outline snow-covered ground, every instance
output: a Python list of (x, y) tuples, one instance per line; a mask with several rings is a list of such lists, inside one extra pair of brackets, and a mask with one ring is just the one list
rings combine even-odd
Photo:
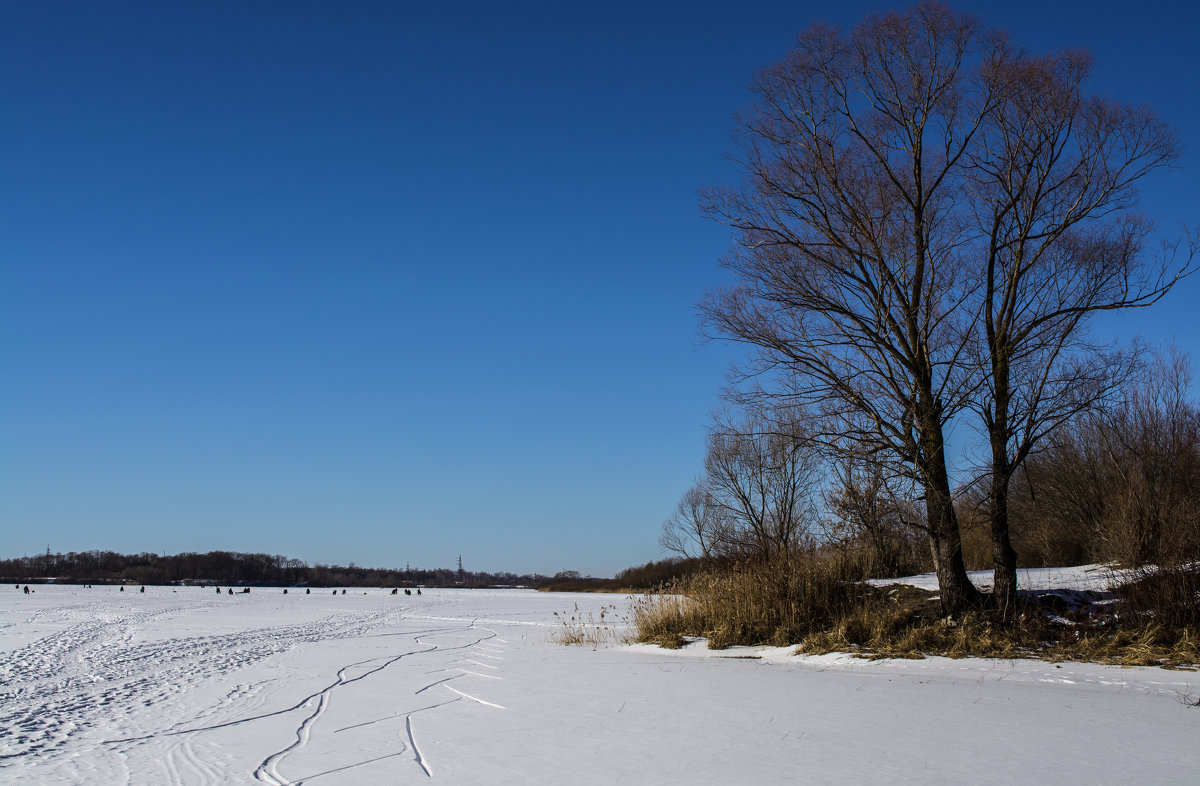
[[(1128, 579), (1133, 573), (1125, 570), (1115, 570), (1109, 566), (1096, 564), (1071, 567), (1018, 569), (1018, 589), (1023, 590), (1070, 590), (1103, 592), (1109, 590), (1114, 580), (1118, 582)], [(889, 579), (874, 579), (870, 583), (878, 585), (905, 584), (928, 590), (938, 590), (937, 576), (931, 572), (908, 577)], [(969, 576), (975, 585), (984, 589), (991, 589), (994, 573), (990, 570), (969, 572)]]
[(1200, 708), (1185, 705), (1200, 693), (1200, 673), (1025, 661), (964, 660), (866, 661), (843, 656), (795, 657), (789, 649), (751, 648), (711, 651), (698, 644), (673, 652), (645, 646), (565, 647), (552, 643), (558, 612), (595, 614), (620, 596), (551, 594), (517, 590), (483, 591), (428, 590), (421, 597), (351, 589), (345, 594), (256, 588), (248, 595), (217, 595), (212, 589), (147, 587), (145, 592), (40, 585), (29, 596), (10, 587), (0, 592), (0, 784), (417, 783), (480, 784), (1048, 783), (1200, 783)]

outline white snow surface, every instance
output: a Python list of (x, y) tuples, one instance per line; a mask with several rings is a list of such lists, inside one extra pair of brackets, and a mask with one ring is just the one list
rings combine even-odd
[[(1133, 575), (1131, 571), (1115, 569), (1109, 565), (1094, 564), (1082, 566), (1026, 569), (1017, 569), (1018, 590), (1073, 590), (1102, 592), (1110, 590), (1114, 580), (1118, 583)], [(937, 578), (933, 572), (900, 578), (870, 580), (871, 584), (882, 586), (893, 584), (905, 584), (928, 590), (938, 590)], [(993, 581), (993, 572), (989, 570), (968, 572), (973, 583), (982, 589), (990, 589)]]
[(482, 784), (1109, 783), (1197, 783), (1200, 760), (1200, 707), (1187, 706), (1200, 692), (1200, 673), (1081, 664), (938, 658), (871, 662), (842, 655), (796, 657), (790, 648), (707, 649), (701, 641), (674, 652), (647, 646), (566, 647), (552, 642), (559, 612), (586, 616), (624, 598), (511, 590), (427, 590), (419, 597), (374, 590), (339, 592), (254, 588), (249, 595), (217, 595), (212, 588), (147, 587), (145, 591), (38, 585), (32, 594), (0, 589), (0, 783), (9, 784)]

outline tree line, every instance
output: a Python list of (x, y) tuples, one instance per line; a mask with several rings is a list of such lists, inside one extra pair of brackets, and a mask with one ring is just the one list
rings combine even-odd
[[(848, 32), (817, 24), (799, 36), (795, 49), (754, 79), (752, 106), (738, 117), (733, 157), (745, 174), (740, 184), (703, 191), (705, 213), (732, 229), (734, 244), (722, 262), (734, 281), (700, 302), (705, 336), (742, 345), (747, 352), (726, 395), (729, 407), (710, 428), (702, 474), (663, 528), (663, 546), (687, 556), (771, 559), (800, 550), (866, 544), (884, 572), (924, 565), (936, 572), (944, 614), (987, 608), (1015, 614), (1019, 552), (1058, 531), (1105, 545), (1075, 552), (1134, 560), (1200, 558), (1193, 469), (1200, 447), (1193, 427), (1196, 408), (1185, 400), (1184, 363), (1166, 363), (1143, 345), (1098, 343), (1088, 331), (1097, 314), (1153, 306), (1194, 269), (1199, 235), (1185, 228), (1178, 240), (1155, 247), (1155, 224), (1137, 211), (1139, 184), (1180, 159), (1177, 132), (1150, 111), (1095, 94), (1087, 87), (1092, 59), (1079, 50), (1032, 54), (1001, 32), (939, 3), (924, 2), (908, 10), (871, 17)], [(991, 593), (981, 593), (968, 578), (963, 540), (985, 555), (994, 575)], [(957, 461), (948, 443), (952, 434), (972, 433), (975, 452)]]
[(66, 583), (127, 583), (155, 585), (194, 582), (237, 585), (282, 586), (312, 585), (317, 586), (393, 587), (408, 586), (455, 587), (540, 586), (551, 578), (537, 574), (496, 573), (448, 569), (392, 569), (318, 564), (309, 565), (303, 561), (279, 555), (222, 551), (160, 555), (150, 553), (120, 554), (109, 550), (47, 554), (0, 560), (0, 577), (12, 581), (54, 581)]

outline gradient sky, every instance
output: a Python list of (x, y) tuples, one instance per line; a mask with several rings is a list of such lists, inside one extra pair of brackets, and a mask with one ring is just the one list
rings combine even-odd
[[(696, 188), (735, 179), (726, 160), (732, 112), (748, 103), (747, 83), (814, 20), (849, 26), (889, 3), (336, 3), (332, 2), (76, 3), (12, 0), (0, 11), (0, 557), (54, 551), (266, 551), (318, 562), (379, 566), (452, 566), (460, 552), (467, 569), (606, 574), (659, 557), (658, 528), (701, 465), (704, 428), (734, 352), (698, 341), (694, 301), (724, 279), (717, 262), (730, 236), (698, 214)], [(1021, 2), (960, 3), (1036, 51), (1077, 45), (1096, 55), (1095, 89), (1126, 101), (1148, 104), (1177, 126), (1187, 150), (1181, 169), (1146, 182), (1142, 206), (1172, 233), (1182, 220), (1200, 224), (1200, 6), (1193, 2)], [(1100, 335), (1169, 340), (1200, 356), (1200, 275), (1183, 283), (1157, 309), (1106, 321)]]

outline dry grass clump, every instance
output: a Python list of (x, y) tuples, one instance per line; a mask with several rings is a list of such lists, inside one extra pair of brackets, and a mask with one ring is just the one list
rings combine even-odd
[(973, 656), (1002, 658), (1039, 657), (1041, 644), (1045, 639), (1047, 623), (1043, 615), (1025, 615), (1013, 623), (1003, 623), (989, 612), (975, 612), (957, 620), (942, 617), (936, 593), (902, 585), (869, 587), (860, 596), (861, 602), (834, 621), (825, 629), (817, 631), (800, 640), (797, 653), (822, 654), (830, 652), (850, 652), (867, 658), (919, 658), (928, 655), (939, 655), (956, 658)]
[(1118, 627), (1110, 631), (1078, 631), (1073, 640), (1067, 636), (1049, 651), (1050, 660), (1079, 660), (1127, 666), (1162, 666), (1168, 668), (1191, 669), (1200, 664), (1200, 643), (1194, 630), (1171, 628), (1152, 623), (1139, 626)]
[(553, 612), (560, 624), (550, 638), (557, 644), (599, 647), (610, 644), (625, 644), (632, 640), (627, 623), (629, 618), (618, 616), (616, 604), (610, 604), (601, 608), (597, 619), (594, 611), (589, 611), (585, 618), (576, 603), (573, 612)]
[(636, 640), (671, 647), (681, 646), (686, 637), (703, 637), (714, 650), (734, 645), (797, 645), (800, 653), (848, 652), (867, 658), (917, 658), (929, 655), (953, 657), (1031, 658), (1187, 668), (1200, 664), (1200, 625), (1196, 613), (1200, 580), (1194, 567), (1185, 575), (1162, 571), (1122, 586), (1113, 593), (1023, 593), (1023, 609), (1010, 621), (986, 609), (953, 620), (942, 616), (936, 593), (901, 585), (876, 587), (843, 579), (837, 561), (813, 557), (768, 563), (751, 563), (715, 570), (673, 583), (634, 602), (631, 617)]
[(864, 590), (861, 586), (843, 580), (834, 561), (802, 555), (769, 561), (738, 564), (697, 574), (674, 582), (646, 595), (633, 606), (632, 619), (639, 641), (679, 646), (683, 636), (700, 636), (708, 639), (710, 648), (719, 649), (738, 644), (769, 644), (780, 646), (795, 642), (834, 619), (854, 605), (854, 596)]
[(633, 637), (638, 642), (654, 644), (669, 649), (678, 649), (685, 644), (684, 632), (699, 629), (700, 622), (692, 605), (683, 592), (680, 581), (676, 580), (634, 600), (631, 606), (630, 616), (635, 633)]

